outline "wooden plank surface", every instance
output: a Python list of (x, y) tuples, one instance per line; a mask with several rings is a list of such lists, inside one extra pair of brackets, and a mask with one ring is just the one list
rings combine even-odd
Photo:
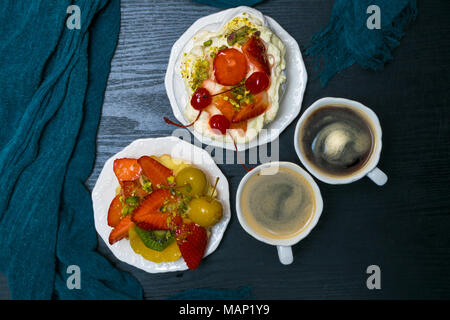
[[(330, 96), (350, 98), (368, 105), (378, 114), (383, 130), (383, 150), (379, 166), (389, 175), (389, 183), (381, 189), (367, 179), (349, 185), (335, 186), (319, 183), (325, 203), (324, 212), (316, 228), (309, 237), (294, 247), (295, 263), (284, 267), (277, 260), (275, 248), (258, 242), (245, 233), (238, 222), (233, 208), (231, 221), (219, 248), (196, 271), (159, 274), (148, 274), (116, 260), (100, 239), (98, 248), (114, 265), (135, 275), (143, 285), (146, 299), (165, 298), (186, 288), (233, 288), (250, 285), (256, 299), (399, 298), (450, 298), (450, 224), (449, 199), (450, 171), (449, 167), (450, 151), (449, 142), (450, 94), (448, 89), (450, 68), (450, 26), (448, 22), (449, 2), (435, 0), (419, 2), (419, 16), (394, 53), (394, 58), (383, 71), (373, 72), (354, 66), (337, 75), (324, 89), (314, 78), (314, 62), (306, 56), (305, 61), (310, 78), (304, 99), (302, 110), (321, 97)], [(122, 17), (120, 39), (112, 64), (98, 136), (96, 166), (86, 185), (91, 190), (106, 159), (137, 138), (171, 135), (173, 128), (162, 122), (162, 117), (172, 115), (163, 82), (172, 43), (198, 18), (216, 12), (220, 9), (180, 0), (153, 1), (135, 0), (122, 0)], [(333, 0), (268, 0), (255, 7), (278, 21), (298, 42), (303, 50), (312, 35), (327, 24)], [(299, 163), (292, 142), (295, 124), (291, 124), (280, 136), (280, 160)], [(236, 188), (245, 172), (241, 165), (220, 165), (231, 186), (231, 207), (234, 208)], [(366, 289), (366, 267), (373, 264), (379, 265), (382, 273), (382, 290)], [(0, 275), (0, 299), (9, 298), (6, 278)]]

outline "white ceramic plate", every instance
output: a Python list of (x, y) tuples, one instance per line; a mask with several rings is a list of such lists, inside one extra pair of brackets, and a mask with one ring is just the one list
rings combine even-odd
[[(297, 41), (284, 30), (276, 21), (253, 8), (241, 6), (236, 8), (229, 9), (199, 19), (176, 41), (172, 48), (165, 79), (165, 83), (166, 91), (170, 101), (174, 116), (180, 123), (187, 124), (187, 120), (184, 117), (184, 110), (188, 99), (184, 83), (181, 75), (180, 64), (184, 53), (189, 51), (192, 47), (192, 38), (200, 30), (218, 31), (225, 23), (244, 12), (248, 13), (260, 19), (282, 40), (286, 47), (286, 68), (285, 73), (287, 79), (284, 92), (280, 102), (280, 106), (276, 119), (265, 127), (269, 129), (267, 135), (262, 135), (246, 144), (238, 144), (238, 150), (243, 150), (274, 141), (279, 135), (299, 114), (307, 81), (307, 73)], [(199, 141), (212, 146), (234, 150), (234, 143), (224, 143), (202, 136), (191, 127), (189, 129)]]
[(154, 273), (186, 270), (188, 267), (182, 258), (174, 262), (162, 263), (156, 263), (146, 260), (140, 255), (135, 253), (126, 239), (119, 241), (110, 246), (108, 239), (112, 228), (107, 225), (107, 215), (110, 203), (115, 196), (116, 189), (119, 184), (113, 170), (113, 163), (115, 159), (124, 157), (133, 158), (137, 158), (144, 155), (154, 155), (159, 156), (163, 154), (169, 154), (173, 158), (183, 159), (199, 168), (203, 170), (207, 176), (210, 183), (214, 183), (216, 176), (220, 178), (217, 186), (218, 196), (217, 200), (221, 201), (223, 208), (223, 217), (212, 229), (205, 255), (206, 256), (210, 254), (216, 250), (222, 238), (231, 217), (229, 198), (229, 188), (227, 180), (215, 163), (208, 152), (200, 148), (175, 137), (170, 136), (168, 137), (140, 139), (133, 142), (129, 145), (106, 161), (93, 190), (92, 195), (95, 225), (97, 231), (103, 240), (115, 256), (120, 260), (150, 273)]

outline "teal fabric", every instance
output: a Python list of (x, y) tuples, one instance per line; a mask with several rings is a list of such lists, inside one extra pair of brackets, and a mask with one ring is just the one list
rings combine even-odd
[[(329, 23), (325, 28), (313, 36), (311, 43), (306, 51), (306, 55), (310, 55), (316, 58), (317, 66), (320, 70), (320, 79), (323, 86), (337, 73), (355, 63), (366, 69), (381, 70), (387, 61), (393, 59), (392, 50), (398, 46), (406, 28), (417, 16), (416, 0), (335, 0)], [(381, 18), (381, 29), (367, 29), (367, 19), (372, 15), (366, 11), (370, 5), (376, 5), (380, 8)]]
[[(92, 0), (24, 1), (8, 0), (1, 3), (0, 15), (0, 183), (2, 187), (0, 195), (0, 271), (6, 275), (12, 299), (137, 299), (142, 298), (142, 290), (137, 280), (128, 274), (119, 271), (97, 252), (97, 237), (94, 225), (90, 195), (83, 183), (88, 177), (93, 167), (95, 154), (95, 140), (111, 59), (117, 43), (120, 24), (120, 0)], [(66, 28), (67, 7), (74, 4), (81, 8), (81, 30)], [(69, 274), (66, 269), (71, 265), (77, 265), (81, 271), (81, 289), (69, 289), (66, 284)]]
[(195, 0), (196, 2), (208, 5), (213, 6), (224, 8), (229, 8), (241, 6), (252, 6), (256, 4), (261, 2), (263, 0)]

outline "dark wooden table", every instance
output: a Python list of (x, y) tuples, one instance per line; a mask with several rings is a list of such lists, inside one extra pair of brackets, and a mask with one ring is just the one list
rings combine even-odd
[[(231, 221), (218, 250), (206, 259), (196, 271), (160, 274), (149, 274), (116, 260), (100, 239), (99, 249), (112, 263), (136, 276), (143, 285), (146, 299), (164, 298), (187, 288), (233, 288), (250, 285), (256, 299), (435, 298), (450, 298), (450, 214), (449, 210), (450, 160), (450, 90), (449, 86), (450, 60), (450, 25), (448, 21), (449, 0), (419, 2), (419, 15), (394, 53), (394, 58), (383, 71), (373, 72), (354, 66), (337, 75), (324, 89), (314, 77), (313, 61), (306, 56), (305, 61), (310, 78), (304, 99), (302, 110), (321, 97), (332, 96), (358, 100), (374, 109), (380, 118), (384, 137), (380, 166), (389, 176), (388, 184), (380, 188), (366, 178), (350, 185), (336, 186), (319, 183), (325, 203), (324, 211), (316, 228), (310, 236), (294, 247), (295, 262), (289, 266), (283, 266), (278, 261), (275, 248), (261, 243), (247, 235), (240, 226), (233, 208)], [(122, 0), (122, 24), (119, 44), (114, 57), (99, 130), (96, 166), (87, 184), (91, 190), (106, 159), (137, 138), (171, 135), (173, 129), (162, 121), (162, 116), (171, 116), (171, 110), (164, 86), (164, 77), (172, 44), (196, 19), (221, 10), (187, 1), (175, 0), (158, 1)], [(333, 0), (269, 0), (255, 7), (275, 19), (295, 38), (303, 49), (312, 35), (327, 24)], [(294, 122), (280, 136), (280, 159), (299, 163), (292, 143)], [(231, 184), (231, 205), (234, 209), (236, 188), (245, 172), (241, 165), (219, 165)], [(368, 290), (366, 286), (366, 267), (374, 264), (381, 267), (381, 290)], [(6, 279), (2, 276), (0, 280), (0, 298), (9, 298)]]

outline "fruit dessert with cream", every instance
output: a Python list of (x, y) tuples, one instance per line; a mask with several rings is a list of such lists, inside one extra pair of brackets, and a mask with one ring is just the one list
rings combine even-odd
[(181, 63), (181, 71), (188, 94), (189, 99), (184, 112), (186, 118), (198, 133), (210, 138), (224, 142), (247, 143), (256, 137), (264, 125), (274, 120), (279, 107), (280, 91), (281, 85), (286, 79), (283, 73), (285, 66), (285, 47), (281, 40), (259, 19), (247, 13), (243, 13), (228, 22), (217, 32), (202, 30), (193, 37), (192, 49), (184, 54)]
[(222, 204), (217, 199), (217, 178), (214, 186), (210, 185), (204, 172), (198, 168), (181, 160), (172, 158), (168, 155), (157, 156), (143, 156), (137, 159), (131, 158), (121, 158), (114, 161), (113, 169), (119, 183), (116, 194), (110, 205), (107, 220), (109, 226), (113, 228), (110, 233), (109, 241), (111, 245), (118, 241), (128, 238), (132, 249), (146, 259), (156, 263), (177, 261), (182, 256), (190, 270), (198, 267), (205, 253), (211, 229), (222, 217)]

